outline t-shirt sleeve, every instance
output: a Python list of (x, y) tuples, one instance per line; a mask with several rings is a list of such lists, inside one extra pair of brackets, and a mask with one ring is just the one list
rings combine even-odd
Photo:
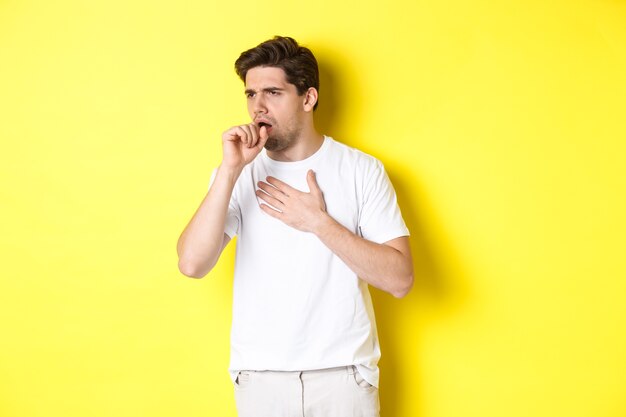
[[(230, 199), (226, 218), (225, 223), (225, 228), (224, 233), (228, 235), (231, 239), (235, 237), (239, 231), (240, 217), (240, 212), (236, 197), (236, 188), (231, 195)], [(217, 172), (217, 168), (215, 168), (212, 173), (210, 180), (209, 186), (209, 190), (214, 181)]]
[(396, 238), (409, 235), (409, 231), (402, 217), (400, 209), (397, 203), (397, 199), (395, 191), (381, 162), (375, 159), (375, 163), (370, 164), (364, 173), (363, 184), (363, 198), (361, 203), (359, 219), (359, 231), (361, 236), (366, 239), (378, 243), (383, 243)]

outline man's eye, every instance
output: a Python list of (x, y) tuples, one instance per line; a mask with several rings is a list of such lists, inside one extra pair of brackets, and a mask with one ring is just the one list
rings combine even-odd
[(277, 91), (269, 91), (268, 93), (271, 95), (279, 95), (279, 92)]
[(248, 98), (252, 98), (254, 95), (254, 93), (247, 93), (246, 96)]

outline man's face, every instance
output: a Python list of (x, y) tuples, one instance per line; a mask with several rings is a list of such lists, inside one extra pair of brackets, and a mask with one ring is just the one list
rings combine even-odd
[(270, 151), (280, 151), (287, 148), (296, 141), (300, 134), (305, 113), (303, 109), (304, 95), (298, 95), (296, 87), (287, 82), (284, 71), (280, 68), (272, 67), (254, 67), (247, 72), (245, 81), (248, 112), (253, 122), (258, 126), (267, 126), (268, 139), (264, 147)]

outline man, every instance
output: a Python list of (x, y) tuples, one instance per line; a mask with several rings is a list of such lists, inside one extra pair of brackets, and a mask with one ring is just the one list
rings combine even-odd
[(253, 122), (229, 128), (222, 134), (223, 160), (213, 176), (208, 193), (178, 240), (179, 270), (187, 276), (201, 278), (213, 268), (224, 248), (234, 236), (238, 236), (235, 272), (230, 367), (239, 417), (305, 416), (310, 417), (379, 416), (377, 361), (381, 358), (374, 315), (368, 284), (400, 297), (406, 296), (412, 285), (412, 264), (407, 230), (397, 205), (395, 193), (381, 163), (374, 158), (317, 132), (312, 114), (317, 106), (319, 86), (317, 62), (312, 53), (290, 37), (275, 37), (241, 54), (235, 64), (236, 71), (245, 84), (248, 112)]

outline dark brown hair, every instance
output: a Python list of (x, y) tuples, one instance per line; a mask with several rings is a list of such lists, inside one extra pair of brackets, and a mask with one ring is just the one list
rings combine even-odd
[[(272, 39), (264, 42), (255, 47), (243, 52), (235, 62), (235, 71), (245, 84), (246, 75), (249, 70), (255, 67), (264, 66), (281, 68), (285, 72), (287, 82), (293, 84), (296, 88), (299, 95), (303, 95), (310, 87), (314, 87), (319, 93), (319, 75), (317, 62), (312, 52), (307, 48), (299, 45), (293, 38), (289, 37), (276, 36)], [(317, 101), (313, 109), (317, 109)]]

